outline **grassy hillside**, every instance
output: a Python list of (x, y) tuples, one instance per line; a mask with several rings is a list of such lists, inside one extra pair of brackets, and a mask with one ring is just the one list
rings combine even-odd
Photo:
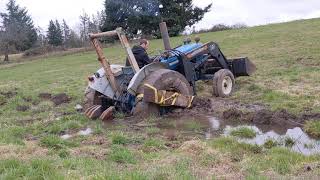
[[(120, 123), (112, 130), (104, 131), (102, 123), (88, 120), (74, 111), (74, 106), (82, 102), (83, 94), (86, 84), (86, 77), (96, 71), (100, 67), (94, 52), (88, 52), (72, 55), (50, 57), (28, 62), (0, 65), (0, 179), (5, 178), (27, 177), (32, 178), (53, 178), (66, 177), (76, 179), (80, 177), (108, 179), (119, 179), (123, 178), (136, 179), (177, 179), (192, 179), (213, 177), (224, 178), (245, 177), (249, 179), (256, 179), (264, 176), (281, 177), (294, 175), (300, 169), (304, 167), (304, 163), (319, 161), (319, 156), (306, 157), (280, 148), (274, 148), (265, 152), (261, 152), (259, 147), (236, 143), (233, 139), (225, 138), (219, 138), (209, 141), (197, 140), (190, 144), (184, 144), (184, 139), (179, 139), (174, 143), (186, 145), (186, 149), (172, 149), (165, 146), (167, 140), (158, 135), (162, 133), (158, 128), (146, 128), (141, 131), (133, 131), (124, 123)], [(242, 102), (264, 104), (273, 110), (284, 109), (297, 114), (304, 112), (320, 112), (320, 19), (312, 19), (250, 28), (246, 29), (200, 34), (201, 42), (212, 41), (217, 42), (227, 57), (247, 56), (256, 64), (258, 71), (251, 77), (244, 77), (237, 80), (237, 91), (231, 99)], [(38, 97), (39, 93), (49, 93), (54, 94), (65, 93), (72, 98), (70, 103), (56, 106), (51, 101), (43, 101)], [(125, 55), (123, 50), (119, 45), (104, 50), (110, 62), (124, 64)], [(64, 133), (74, 133), (86, 127), (92, 127), (95, 133), (91, 136), (81, 136), (67, 140), (61, 140), (58, 136)], [(153, 40), (151, 44), (150, 54), (155, 54), (163, 48), (160, 40)], [(180, 45), (184, 37), (177, 37), (171, 39), (173, 45)], [(208, 85), (203, 85), (201, 96), (209, 96)], [(197, 152), (191, 151), (192, 147), (198, 148)], [(21, 113), (21, 107), (29, 107)], [(9, 91), (14, 92), (10, 96)], [(155, 121), (151, 118), (147, 121)]]

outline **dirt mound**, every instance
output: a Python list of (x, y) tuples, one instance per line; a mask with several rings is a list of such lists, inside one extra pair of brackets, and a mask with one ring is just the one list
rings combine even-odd
[(17, 94), (16, 90), (12, 91), (4, 92), (0, 92), (0, 95), (4, 96), (6, 98), (11, 98), (17, 95), (18, 93)]
[(320, 113), (315, 113), (313, 114), (304, 114), (302, 115), (302, 119), (309, 120), (320, 120)]
[(285, 110), (276, 111), (274, 112), (266, 110), (263, 110), (258, 112), (254, 115), (253, 122), (259, 124), (272, 125), (274, 124), (282, 126), (293, 126), (298, 127), (296, 126), (301, 126), (303, 122), (303, 120), (299, 118), (295, 115), (291, 114)]
[(15, 97), (18, 93), (17, 94), (17, 89), (13, 89), (15, 90), (5, 92), (1, 92), (0, 90), (0, 106), (2, 106), (6, 104), (8, 99)]
[(50, 94), (52, 93), (41, 93), (37, 96), (43, 100), (49, 100), (53, 102), (56, 106), (60, 105), (64, 103), (69, 103), (71, 99), (67, 94), (63, 93), (62, 93), (55, 95)]
[(52, 94), (48, 93), (41, 93), (37, 96), (42, 99), (50, 100), (52, 96)]
[(193, 104), (193, 107), (196, 108), (211, 108), (211, 103), (212, 105), (211, 99), (207, 98), (199, 97), (195, 97)]
[(254, 112), (246, 112), (246, 113), (240, 110), (235, 108), (230, 108), (232, 109), (224, 110), (222, 118), (228, 120), (238, 120), (242, 121), (251, 122), (255, 124), (264, 125), (270, 125), (289, 126), (297, 127), (302, 126), (305, 119), (289, 113), (287, 110), (272, 111), (264, 109)]
[(245, 118), (244, 116), (246, 115), (241, 111), (235, 108), (231, 108), (231, 109), (224, 111), (222, 115), (223, 118), (229, 120), (244, 120)]
[(61, 94), (56, 95), (51, 98), (51, 100), (56, 106), (61, 105), (61, 104), (70, 102), (71, 98), (66, 94), (65, 93), (61, 93)]
[(31, 108), (29, 106), (21, 105), (20, 105), (16, 107), (16, 110), (21, 112), (25, 112)]
[(7, 102), (6, 98), (4, 96), (0, 95), (0, 106), (5, 105)]

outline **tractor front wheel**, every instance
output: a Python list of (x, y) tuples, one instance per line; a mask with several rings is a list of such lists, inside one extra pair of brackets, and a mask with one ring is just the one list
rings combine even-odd
[(222, 69), (220, 70), (214, 74), (213, 83), (213, 95), (217, 97), (229, 97), (232, 93), (234, 89), (235, 81), (234, 75), (233, 74), (230, 70), (226, 69)]

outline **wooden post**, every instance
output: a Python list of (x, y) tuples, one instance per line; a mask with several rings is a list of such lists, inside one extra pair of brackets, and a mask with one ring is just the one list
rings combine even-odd
[(161, 22), (159, 25), (161, 34), (163, 41), (165, 50), (170, 50), (172, 49), (170, 43), (170, 39), (167, 27), (166, 22)]
[(109, 32), (105, 32), (93, 34), (88, 35), (91, 37), (89, 38), (99, 38), (109, 36), (109, 37), (114, 36), (118, 35), (117, 34), (117, 31), (107, 31)]
[(134, 56), (130, 46), (127, 38), (124, 33), (123, 34), (122, 28), (117, 28), (116, 31), (120, 40), (121, 43), (123, 47), (126, 51), (128, 58), (130, 64), (133, 69), (134, 73), (137, 73), (140, 69)]
[(107, 79), (108, 79), (114, 92), (116, 95), (117, 97), (119, 94), (119, 90), (120, 90), (118, 85), (116, 81), (113, 73), (112, 72), (110, 65), (108, 61), (104, 55), (101, 47), (99, 42), (96, 38), (92, 38), (90, 35), (91, 41), (95, 49), (98, 56), (98, 59), (100, 62), (105, 71)]

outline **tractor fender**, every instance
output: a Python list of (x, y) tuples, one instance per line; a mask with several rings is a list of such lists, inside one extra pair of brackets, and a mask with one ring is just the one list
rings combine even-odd
[[(106, 76), (105, 70), (102, 68), (101, 68), (92, 76), (91, 76), (93, 79), (93, 81), (89, 81), (88, 84), (89, 87), (112, 99), (115, 95), (115, 94)], [(122, 68), (125, 66), (117, 65), (111, 65), (111, 69), (117, 79), (122, 73)]]
[(138, 88), (147, 76), (153, 72), (154, 72), (161, 69), (167, 69), (167, 65), (163, 63), (159, 62), (156, 62), (149, 64), (145, 66), (137, 72), (131, 80), (128, 87), (128, 92), (134, 96), (136, 96)]

